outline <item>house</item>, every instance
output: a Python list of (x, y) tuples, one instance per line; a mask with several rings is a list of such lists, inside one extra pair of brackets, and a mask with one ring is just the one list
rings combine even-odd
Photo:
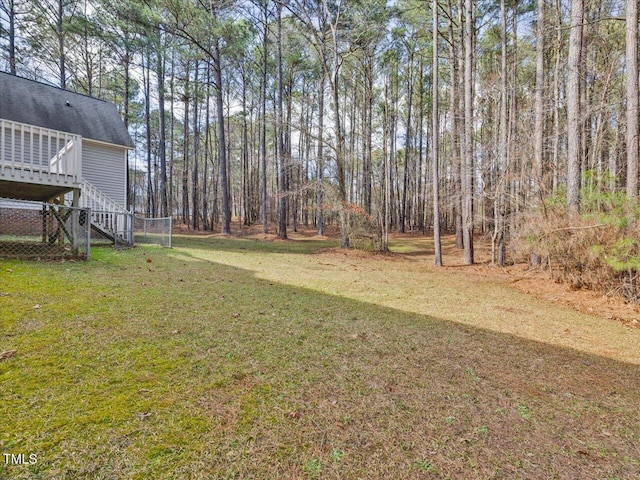
[(67, 204), (91, 209), (91, 226), (113, 240), (133, 241), (132, 235), (125, 232), (129, 229), (121, 223), (129, 221), (126, 206), (127, 151), (135, 146), (114, 105), (105, 101), (61, 89), (35, 81), (0, 72), (0, 197), (34, 201), (65, 203), (64, 194)]

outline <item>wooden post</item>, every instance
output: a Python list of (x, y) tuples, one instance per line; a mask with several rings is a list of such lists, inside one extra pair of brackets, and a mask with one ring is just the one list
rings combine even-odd
[(59, 212), (58, 221), (59, 225), (58, 226), (58, 244), (60, 249), (64, 249), (64, 242), (65, 244), (64, 236), (61, 231), (62, 230), (62, 226), (60, 223), (64, 217), (63, 218), (64, 198), (64, 194), (60, 194), (58, 198), (58, 214)]
[(76, 188), (77, 189), (73, 189), (73, 196), (72, 203), (72, 207), (78, 207), (79, 203), (80, 194), (80, 189)]
[(47, 223), (48, 213), (46, 204), (43, 204), (42, 211), (42, 242), (46, 244), (47, 238)]
[(73, 257), (76, 258), (78, 257), (78, 237), (80, 232), (79, 225), (79, 214), (78, 210), (79, 194), (79, 189), (73, 189), (73, 196), (71, 208), (72, 208), (71, 221), (71, 248)]
[(53, 227), (54, 217), (52, 214), (52, 209), (54, 208), (51, 200), (47, 208), (47, 243), (50, 245), (54, 244), (53, 243)]

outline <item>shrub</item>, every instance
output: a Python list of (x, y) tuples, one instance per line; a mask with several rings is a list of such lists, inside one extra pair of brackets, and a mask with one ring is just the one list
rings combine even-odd
[(640, 269), (640, 229), (637, 203), (629, 201), (623, 193), (607, 191), (608, 181), (605, 176), (599, 178), (588, 172), (585, 178), (585, 187), (581, 193), (581, 216), (573, 220), (567, 216), (563, 192), (547, 197), (542, 207), (525, 215), (516, 246), (521, 255), (536, 253), (531, 256), (540, 258), (542, 267), (550, 269), (554, 278), (568, 284), (573, 288), (588, 288), (610, 294), (618, 294), (633, 302), (640, 302), (640, 291), (637, 280)]

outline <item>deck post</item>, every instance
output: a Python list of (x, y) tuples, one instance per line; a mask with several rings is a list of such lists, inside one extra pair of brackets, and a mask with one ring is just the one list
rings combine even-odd
[(73, 191), (72, 205), (71, 206), (75, 208), (78, 207), (80, 195), (81, 193), (79, 188), (74, 188)]
[(78, 238), (80, 233), (79, 228), (79, 213), (78, 208), (79, 198), (80, 194), (79, 189), (74, 189), (73, 192), (72, 206), (71, 204), (72, 211), (71, 222), (72, 220), (71, 231), (72, 235), (71, 246), (73, 256), (77, 259), (78, 253)]
[(51, 200), (48, 207), (47, 208), (47, 216), (46, 214), (47, 222), (47, 242), (51, 245), (53, 241), (53, 227), (54, 229), (53, 221), (54, 223), (54, 218), (52, 214), (53, 205)]
[(42, 214), (42, 243), (46, 243), (47, 239), (47, 223), (48, 213), (46, 204), (43, 204), (42, 209), (41, 216)]
[(58, 235), (58, 244), (60, 249), (64, 249), (64, 245), (65, 241), (64, 236), (62, 230), (63, 225), (61, 224), (64, 213), (63, 211), (64, 205), (64, 194), (60, 194), (58, 198), (58, 217), (57, 215), (58, 223), (57, 233)]

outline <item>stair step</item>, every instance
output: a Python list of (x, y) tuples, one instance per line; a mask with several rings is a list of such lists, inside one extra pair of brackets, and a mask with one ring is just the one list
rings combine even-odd
[[(133, 231), (128, 232), (124, 234), (116, 233), (115, 229), (120, 228), (120, 224), (121, 216), (133, 215), (120, 205), (115, 202), (88, 181), (83, 178), (81, 187), (80, 206), (91, 210), (91, 228), (115, 243), (115, 245), (129, 246), (133, 246)], [(130, 239), (126, 239), (127, 233), (130, 235)], [(107, 226), (102, 220), (111, 225)]]

